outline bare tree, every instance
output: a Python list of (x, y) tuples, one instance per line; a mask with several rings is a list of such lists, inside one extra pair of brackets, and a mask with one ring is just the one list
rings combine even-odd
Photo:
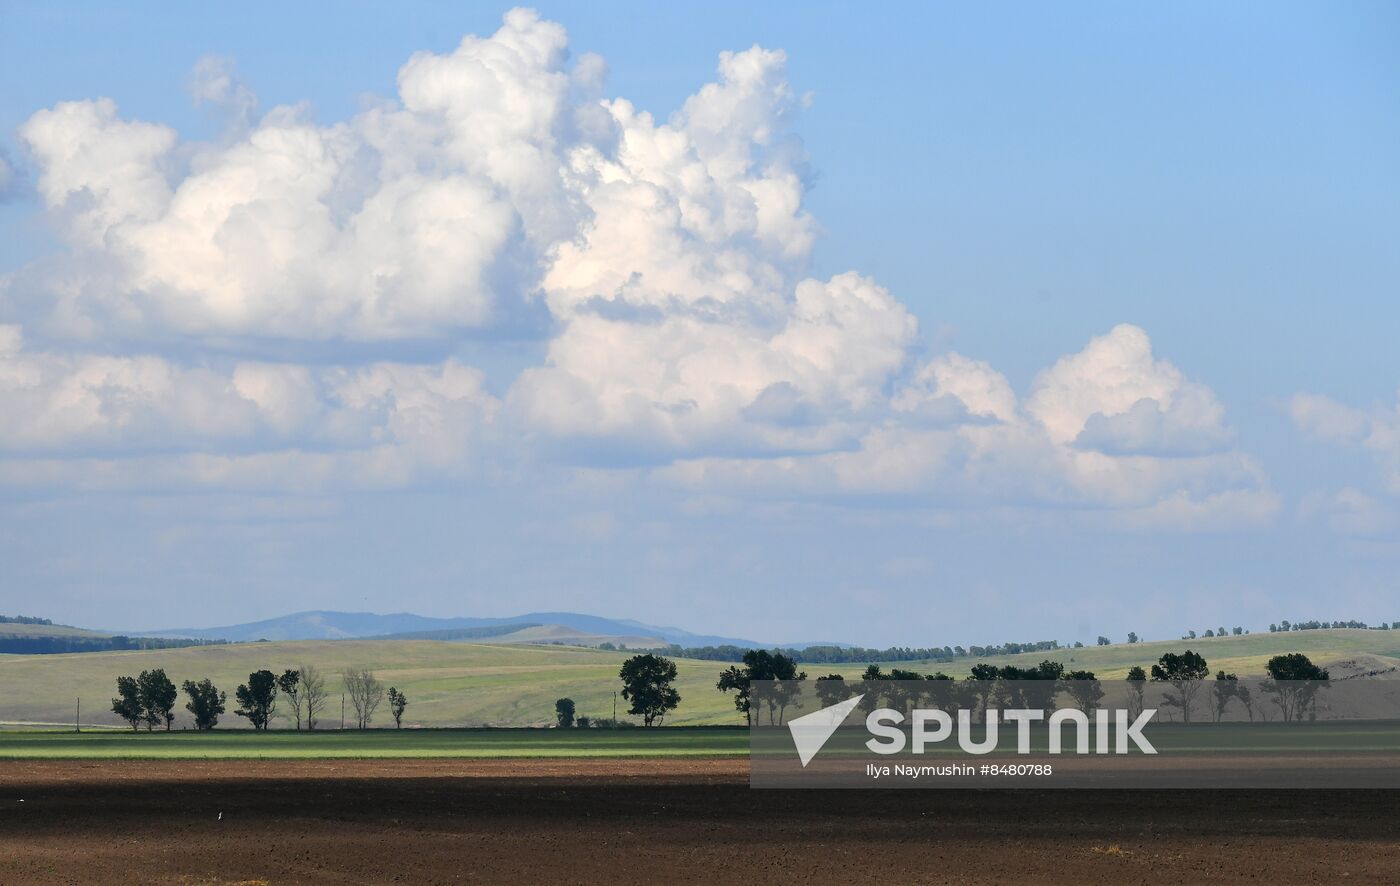
[(359, 729), (366, 729), (371, 721), (375, 711), (384, 697), (384, 688), (372, 671), (365, 669), (356, 670), (352, 669), (344, 672), (343, 677), (346, 690), (356, 714), (357, 725)]
[(317, 722), (317, 715), (323, 707), (326, 700), (325, 679), (315, 667), (304, 663), (299, 669), (302, 702), (307, 730), (314, 730)]

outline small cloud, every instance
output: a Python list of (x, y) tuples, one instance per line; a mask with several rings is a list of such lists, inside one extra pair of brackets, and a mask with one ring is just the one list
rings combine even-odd
[(228, 116), (234, 128), (240, 130), (246, 128), (252, 119), (258, 103), (256, 95), (237, 74), (233, 60), (226, 57), (207, 55), (197, 61), (187, 81), (187, 88), (196, 105), (210, 105)]
[(1354, 487), (1345, 487), (1335, 492), (1319, 492), (1305, 497), (1299, 508), (1299, 517), (1304, 520), (1322, 520), (1335, 534), (1360, 538), (1374, 538), (1391, 534), (1396, 529), (1396, 516), (1393, 511), (1379, 500)]
[(1366, 414), (1360, 410), (1349, 407), (1323, 395), (1298, 393), (1289, 402), (1289, 413), (1295, 427), (1306, 435), (1319, 440), (1330, 442), (1356, 442), (1366, 435), (1369, 423)]

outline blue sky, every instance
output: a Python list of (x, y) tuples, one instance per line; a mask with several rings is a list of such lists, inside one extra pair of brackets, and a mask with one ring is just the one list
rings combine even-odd
[[(568, 57), (538, 61), (502, 122), (482, 117), (459, 41), (499, 29), (506, 6), (436, 4), (269, 7), (175, 15), (155, 5), (112, 10), (6, 6), (0, 14), (0, 147), (14, 171), (0, 191), (0, 319), (15, 330), (0, 388), (11, 423), (0, 462), (0, 607), (120, 628), (245, 620), (313, 606), (488, 615), (564, 607), (759, 638), (924, 644), (1148, 634), (1298, 617), (1395, 619), (1400, 360), (1391, 342), (1400, 317), (1400, 111), (1399, 12), (1378, 3), (972, 10), (912, 3), (871, 12), (845, 4), (671, 6), (540, 4), (539, 17), (567, 28)], [(332, 144), (334, 184), (308, 196), (247, 155), (275, 130)], [(705, 185), (671, 177), (681, 160), (612, 153), (661, 132), (597, 104), (620, 96), (683, 136)], [(364, 240), (350, 219), (376, 195), (425, 194), (431, 185), (442, 202), (397, 205)], [(162, 194), (128, 192), (113, 158), (161, 132), (139, 167)], [(572, 84), (537, 132), (511, 129), (559, 77)], [(413, 123), (381, 139), (365, 120), (387, 101)], [(405, 62), (421, 51), (447, 61), (417, 80), (399, 96)], [(43, 109), (106, 97), (117, 109), (34, 120)], [(786, 56), (744, 55), (727, 80), (716, 60), (758, 45)], [(531, 189), (572, 169), (579, 177), (545, 196)], [(409, 157), (424, 178), (394, 178), (385, 170)], [(328, 211), (324, 255), (306, 244)], [(675, 223), (679, 244), (643, 237)], [(582, 61), (590, 52), (606, 60), (605, 81)], [(710, 81), (728, 89), (686, 105)], [(624, 179), (627, 197), (597, 196)], [(550, 158), (520, 171), (530, 150)]]

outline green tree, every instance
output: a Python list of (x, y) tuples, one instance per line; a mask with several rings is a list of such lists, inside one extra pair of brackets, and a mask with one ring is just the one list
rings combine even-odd
[(682, 699), (672, 684), (678, 674), (675, 663), (669, 659), (651, 654), (641, 654), (625, 660), (618, 674), (623, 684), (622, 697), (631, 703), (630, 714), (642, 717), (645, 726), (650, 727), (660, 722), (668, 712), (675, 709)]
[(1215, 722), (1220, 722), (1230, 701), (1238, 697), (1241, 688), (1236, 674), (1226, 672), (1222, 669), (1217, 671), (1213, 689), (1214, 706), (1213, 711)]
[(141, 701), (139, 684), (136, 678), (129, 676), (118, 676), (116, 680), (117, 697), (112, 699), (111, 708), (112, 712), (129, 723), (133, 731), (137, 731), (140, 723), (144, 720), (144, 708)]
[(207, 731), (213, 729), (217, 723), (219, 716), (225, 712), (226, 695), (215, 687), (209, 679), (205, 678), (197, 683), (187, 679), (181, 686), (190, 699), (185, 708), (194, 716), (197, 731)]
[(155, 725), (164, 723), (166, 731), (170, 730), (174, 717), (173, 710), (178, 698), (178, 691), (175, 685), (167, 676), (164, 670), (158, 668), (141, 672), (137, 679), (143, 715), (149, 732)]
[(1168, 683), (1177, 691), (1175, 696), (1169, 694), (1163, 704), (1181, 709), (1183, 723), (1191, 722), (1192, 702), (1201, 685), (1201, 681), (1210, 674), (1205, 658), (1188, 649), (1182, 654), (1168, 652), (1161, 656), (1158, 663), (1151, 667), (1151, 681)]
[(885, 683), (881, 695), (884, 702), (884, 706), (907, 714), (918, 702), (923, 694), (923, 687), (915, 685), (916, 681), (921, 682), (924, 676), (915, 671), (893, 667), (888, 674), (881, 675), (877, 673), (875, 677)]
[(1130, 644), (1135, 644), (1139, 642), (1139, 636), (1134, 632), (1128, 632), (1127, 642)]
[(1109, 638), (1100, 634), (1097, 638), (1097, 646), (1104, 646), (1111, 645), (1111, 642)]
[(998, 679), (997, 690), (1000, 697), (1009, 705), (1019, 708), (1046, 710), (1054, 708), (1054, 699), (1061, 687), (1065, 668), (1063, 664), (1049, 660), (1044, 660), (1034, 668), (1021, 668), (1013, 666), (1002, 667), (997, 672)]
[(985, 719), (986, 713), (996, 689), (996, 682), (999, 676), (999, 670), (996, 666), (984, 663), (973, 664), (970, 670), (968, 680), (974, 682), (975, 686), (974, 694), (975, 698), (974, 707), (974, 713), (978, 712)]
[(1145, 670), (1140, 666), (1129, 667), (1126, 677), (1128, 684), (1128, 691), (1127, 706), (1130, 719), (1135, 720), (1142, 712), (1145, 706), (1144, 701), (1145, 688), (1148, 676)]
[(576, 707), (574, 701), (570, 698), (565, 697), (556, 700), (555, 706), (557, 726), (561, 728), (572, 728), (575, 723)]
[[(734, 702), (737, 711), (746, 716), (746, 722), (751, 722), (751, 689), (753, 680), (778, 681), (800, 681), (806, 678), (805, 672), (798, 672), (795, 660), (780, 652), (770, 652), (760, 649), (747, 650), (742, 656), (743, 666), (732, 666), (723, 671), (715, 687), (723, 692), (735, 692)], [(774, 688), (773, 696), (768, 699), (770, 720), (776, 713), (780, 720), (782, 711), (791, 701), (796, 691), (792, 686), (785, 685)]]
[(235, 710), (235, 714), (248, 719), (256, 731), (266, 730), (275, 710), (278, 687), (277, 677), (269, 670), (263, 669), (250, 673), (247, 683), (237, 687), (235, 695), (239, 707)]
[(1274, 696), (1281, 710), (1284, 721), (1298, 721), (1311, 711), (1315, 713), (1315, 695), (1329, 680), (1329, 672), (1313, 664), (1307, 656), (1301, 653), (1292, 653), (1271, 657), (1265, 666), (1268, 678), (1261, 687)]
[(844, 677), (840, 674), (833, 673), (816, 678), (815, 685), (815, 691), (823, 707), (831, 706), (845, 699), (849, 694), (845, 686)]
[(1100, 683), (1093, 672), (1085, 670), (1077, 670), (1064, 673), (1062, 678), (1064, 687), (1080, 710), (1087, 714), (1097, 708), (1105, 693)]
[(736, 710), (746, 718), (746, 724), (751, 724), (751, 709), (750, 695), (751, 683), (747, 667), (732, 665), (722, 671), (716, 685), (717, 690), (725, 693), (736, 692), (734, 702)]
[(303, 719), (304, 695), (301, 684), (301, 674), (299, 670), (287, 669), (277, 680), (278, 687), (282, 695), (290, 701), (296, 730), (301, 731)]
[(408, 699), (406, 695), (395, 688), (391, 686), (388, 693), (388, 697), (390, 704), (390, 710), (395, 723), (396, 729), (401, 728), (401, 721), (407, 705), (408, 705)]

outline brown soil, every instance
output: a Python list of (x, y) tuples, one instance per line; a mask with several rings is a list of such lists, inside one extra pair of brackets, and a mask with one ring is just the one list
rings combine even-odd
[(1076, 883), (1394, 882), (1400, 880), (1400, 798), (1392, 791), (1249, 791), (752, 791), (747, 786), (746, 760), (78, 761), (0, 761), (0, 883), (463, 882), (761, 882)]

